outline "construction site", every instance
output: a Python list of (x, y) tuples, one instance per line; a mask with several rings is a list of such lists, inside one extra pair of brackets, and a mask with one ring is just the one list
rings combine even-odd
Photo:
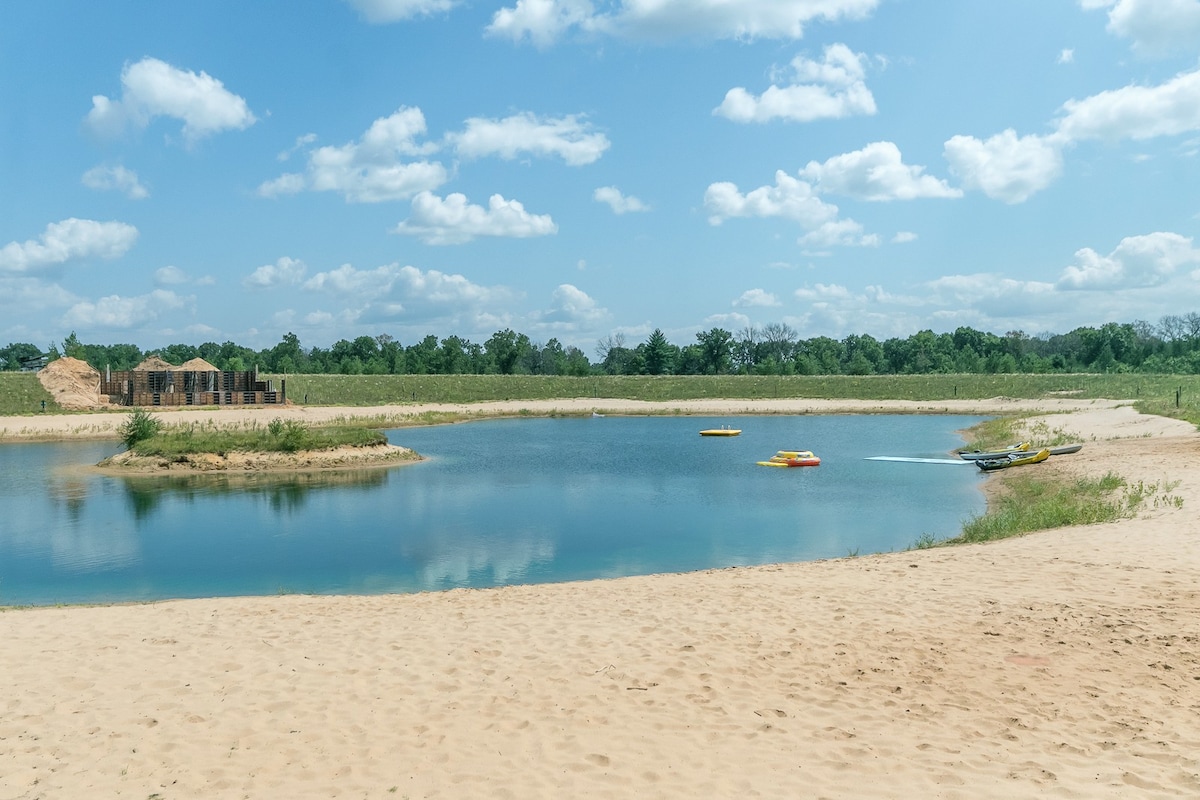
[(158, 356), (150, 356), (132, 370), (99, 372), (85, 362), (70, 357), (53, 360), (38, 372), (40, 380), (63, 407), (88, 408), (110, 405), (134, 407), (255, 405), (286, 404), (286, 381), (282, 380), (277, 391), (270, 380), (259, 380), (257, 370), (243, 371), (220, 370), (199, 357), (176, 367)]

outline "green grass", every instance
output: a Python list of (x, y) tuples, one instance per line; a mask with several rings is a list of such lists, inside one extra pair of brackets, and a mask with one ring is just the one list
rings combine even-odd
[(19, 415), (33, 415), (42, 413), (42, 401), (46, 402), (46, 413), (61, 413), (62, 410), (38, 380), (36, 373), (26, 372), (0, 372), (0, 415), (8, 416)]
[[(1151, 412), (1186, 418), (1200, 425), (1200, 376), (1120, 374), (833, 376), (603, 376), (587, 377), (496, 375), (263, 375), (277, 384), (284, 378), (290, 401), (318, 405), (360, 406), (411, 403), (460, 403), (577, 398), (612, 398), (664, 401), (712, 398), (749, 399), (787, 398), (930, 401), (1003, 397), (1031, 399), (1051, 397), (1136, 400)], [(47, 400), (47, 411), (63, 413), (32, 373), (0, 372), (0, 415), (40, 414), (42, 400)], [(1178, 391), (1181, 404), (1174, 405)]]
[(964, 525), (961, 535), (948, 543), (968, 543), (992, 541), (1035, 531), (1068, 526), (1109, 522), (1131, 516), (1144, 501), (1144, 494), (1118, 491), (1126, 487), (1125, 479), (1110, 472), (1100, 478), (1066, 481), (1035, 475), (1021, 474), (1007, 479), (1003, 494), (991, 502), (986, 513), (970, 520)]
[(601, 376), (593, 377), (489, 375), (271, 375), (276, 384), (285, 377), (288, 399), (301, 404), (358, 406), (406, 403), (451, 403), (578, 398), (613, 398), (663, 401), (714, 398), (752, 399), (785, 398), (933, 401), (955, 399), (982, 399), (1000, 396), (1018, 398), (1129, 399), (1173, 405), (1177, 389), (1181, 390), (1181, 403), (1200, 414), (1200, 376), (1146, 375), (1055, 374), (1043, 375), (782, 376)]
[(220, 427), (211, 422), (172, 426), (149, 438), (137, 442), (129, 449), (137, 455), (170, 458), (204, 453), (251, 452), (294, 452), (300, 450), (321, 450), (344, 446), (362, 447), (387, 444), (387, 437), (382, 432), (368, 427), (354, 426), (307, 427), (293, 420), (285, 421), (275, 420), (265, 427), (255, 423), (232, 427)]

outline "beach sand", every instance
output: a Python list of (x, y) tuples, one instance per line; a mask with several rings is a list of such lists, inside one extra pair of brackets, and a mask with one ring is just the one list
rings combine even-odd
[[(493, 798), (641, 797), (948, 798), (1155, 798), (1200, 797), (1200, 435), (1187, 423), (1140, 415), (1119, 402), (999, 400), (915, 408), (894, 404), (720, 401), (668, 405), (701, 413), (939, 410), (985, 414), (1018, 407), (1054, 412), (1042, 420), (1085, 443), (1084, 451), (1029, 468), (1098, 475), (1111, 471), (1158, 488), (1135, 520), (1043, 532), (1002, 542), (824, 561), (564, 584), (393, 596), (230, 598), (101, 607), (11, 609), (0, 612), (0, 798)], [(45, 427), (24, 436), (68, 435), (86, 417), (32, 418)], [(601, 413), (642, 413), (649, 405), (592, 400)], [(0, 420), (8, 438), (30, 419)], [(325, 410), (298, 409), (310, 419)]]

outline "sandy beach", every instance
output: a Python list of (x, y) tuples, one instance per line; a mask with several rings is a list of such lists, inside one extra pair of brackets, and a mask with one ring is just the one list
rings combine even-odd
[[(1050, 531), (1001, 542), (824, 561), (564, 584), (367, 597), (288, 596), (174, 601), (143, 605), (0, 610), (0, 798), (744, 798), (1174, 798), (1200, 795), (1200, 434), (1188, 423), (1140, 415), (1123, 402), (1071, 400), (999, 400), (975, 402), (719, 401), (656, 404), (594, 399), (471, 406), (468, 411), (728, 414), (1039, 411), (1046, 425), (1086, 443), (1083, 452), (1029, 468), (1095, 475), (1111, 472), (1159, 488), (1135, 519)], [(123, 414), (0, 418), (0, 443), (23, 439), (111, 436)], [(256, 419), (418, 414), (437, 406), (400, 406), (371, 409), (312, 407), (173, 412), (171, 419)]]

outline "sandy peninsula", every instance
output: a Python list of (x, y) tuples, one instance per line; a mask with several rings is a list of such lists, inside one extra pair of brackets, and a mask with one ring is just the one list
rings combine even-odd
[[(0, 798), (467, 798), (742, 798), (1172, 798), (1200, 796), (1200, 437), (1190, 424), (1141, 415), (1117, 401), (996, 401), (876, 404), (805, 401), (713, 401), (657, 406), (619, 401), (527, 403), (487, 407), (486, 414), (593, 408), (601, 413), (996, 413), (1010, 409), (1042, 411), (1041, 421), (1086, 443), (1083, 452), (1035, 467), (1096, 475), (1112, 471), (1157, 489), (1136, 519), (1036, 534), (1004, 542), (815, 562), (566, 584), (395, 596), (233, 598), (100, 607), (0, 610), (0, 709)], [(121, 414), (0, 419), (0, 440), (110, 435)], [(348, 414), (414, 414), (429, 406), (376, 409), (288, 408), (301, 420)]]

